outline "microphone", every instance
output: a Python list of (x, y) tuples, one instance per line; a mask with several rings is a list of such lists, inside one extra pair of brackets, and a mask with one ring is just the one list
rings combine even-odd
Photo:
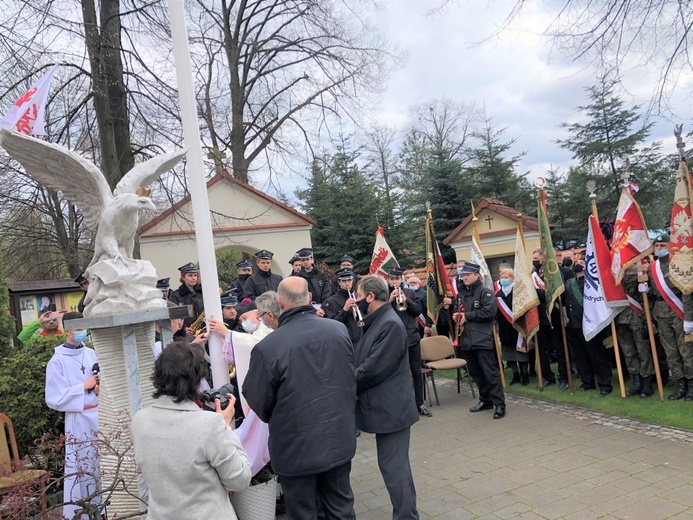
[[(100, 371), (99, 363), (97, 362), (98, 363), (94, 363), (91, 370), (92, 370), (92, 375), (98, 375)], [(93, 392), (93, 390), (95, 389), (91, 388), (86, 391), (89, 393)]]

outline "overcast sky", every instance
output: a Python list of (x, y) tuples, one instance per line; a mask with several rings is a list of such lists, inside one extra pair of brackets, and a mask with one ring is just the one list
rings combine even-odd
[[(552, 165), (565, 169), (571, 164), (571, 154), (555, 144), (555, 139), (567, 137), (559, 127), (562, 122), (574, 122), (580, 119), (575, 107), (587, 104), (588, 100), (584, 88), (596, 84), (595, 72), (587, 62), (575, 63), (551, 48), (550, 42), (540, 35), (552, 20), (544, 6), (555, 2), (529, 2), (530, 6), (517, 21), (497, 38), (478, 44), (493, 34), (508, 14), (510, 1), (492, 2), (496, 9), (481, 1), (451, 1), (441, 12), (430, 14), (431, 7), (437, 5), (437, 0), (389, 0), (381, 3), (382, 8), (371, 20), (384, 36), (398, 44), (409, 55), (405, 65), (390, 76), (376, 119), (383, 123), (401, 129), (405, 128), (411, 107), (438, 98), (448, 98), (461, 103), (473, 102), (485, 107), (487, 115), (495, 116), (494, 125), (498, 128), (506, 127), (505, 139), (517, 138), (513, 153), (528, 152), (522, 161), (520, 171), (532, 170), (532, 176), (541, 175)], [(636, 66), (625, 79), (630, 97), (625, 97), (627, 107), (637, 104), (648, 105), (656, 77), (653, 72)], [(650, 141), (665, 140), (664, 152), (675, 152), (672, 121), (658, 116)], [(685, 131), (691, 131), (691, 111), (687, 108), (676, 115), (686, 124)]]

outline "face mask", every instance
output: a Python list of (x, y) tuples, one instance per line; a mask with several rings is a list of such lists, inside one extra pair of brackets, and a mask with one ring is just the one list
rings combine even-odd
[(417, 285), (410, 285), (409, 288), (415, 291), (419, 289), (419, 286)]
[(580, 264), (575, 264), (573, 267), (573, 271), (576, 273), (580, 273), (584, 271), (584, 266)]
[(87, 340), (87, 331), (75, 331), (73, 335), (74, 341), (78, 343), (82, 343)]
[(573, 262), (573, 260), (569, 258), (566, 258), (562, 260), (562, 264), (564, 267), (568, 267), (572, 266)]
[(507, 287), (511, 285), (512, 281), (509, 279), (500, 279), (499, 282), (501, 287)]
[(364, 316), (368, 313), (368, 309), (369, 305), (365, 298), (363, 299), (355, 302), (358, 308), (362, 315), (363, 316)]
[(541, 261), (535, 260), (532, 262), (535, 269), (540, 269), (542, 265)]
[(463, 269), (463, 268), (458, 267), (457, 269), (457, 273), (460, 277), (462, 275)]
[(668, 249), (663, 249), (665, 250), (656, 250), (654, 251), (654, 255), (658, 258), (662, 258), (668, 255)]
[(244, 320), (242, 323), (242, 327), (246, 333), (252, 333), (256, 331), (258, 327), (258, 323), (251, 320)]

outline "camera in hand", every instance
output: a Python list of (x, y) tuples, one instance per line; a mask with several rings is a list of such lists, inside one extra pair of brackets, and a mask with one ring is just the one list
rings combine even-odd
[(201, 398), (202, 402), (213, 409), (215, 408), (214, 400), (218, 398), (220, 401), (220, 406), (223, 411), (229, 406), (230, 402), (227, 394), (234, 394), (235, 388), (233, 384), (229, 383), (217, 389), (211, 389), (202, 393)]

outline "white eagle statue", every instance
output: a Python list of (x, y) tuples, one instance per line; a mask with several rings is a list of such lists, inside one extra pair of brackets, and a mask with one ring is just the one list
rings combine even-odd
[[(98, 167), (80, 155), (62, 146), (37, 139), (4, 128), (0, 133), (0, 145), (23, 166), (27, 174), (44, 187), (61, 192), (66, 199), (80, 208), (87, 227), (96, 233), (93, 258), (86, 272), (90, 285), (86, 300), (85, 315), (133, 311), (145, 301), (155, 297), (162, 301), (160, 292), (155, 291), (156, 274), (151, 263), (132, 259), (139, 218), (139, 210), (157, 211), (149, 196), (140, 196), (141, 187), (146, 187), (158, 179), (161, 175), (175, 166), (185, 156), (185, 149), (161, 155), (136, 165), (120, 181), (112, 192), (106, 179)], [(144, 295), (125, 287), (134, 283), (145, 289), (151, 287), (154, 291)], [(93, 303), (104, 302), (110, 298), (117, 298), (96, 313)], [(123, 300), (132, 300), (129, 304)]]

